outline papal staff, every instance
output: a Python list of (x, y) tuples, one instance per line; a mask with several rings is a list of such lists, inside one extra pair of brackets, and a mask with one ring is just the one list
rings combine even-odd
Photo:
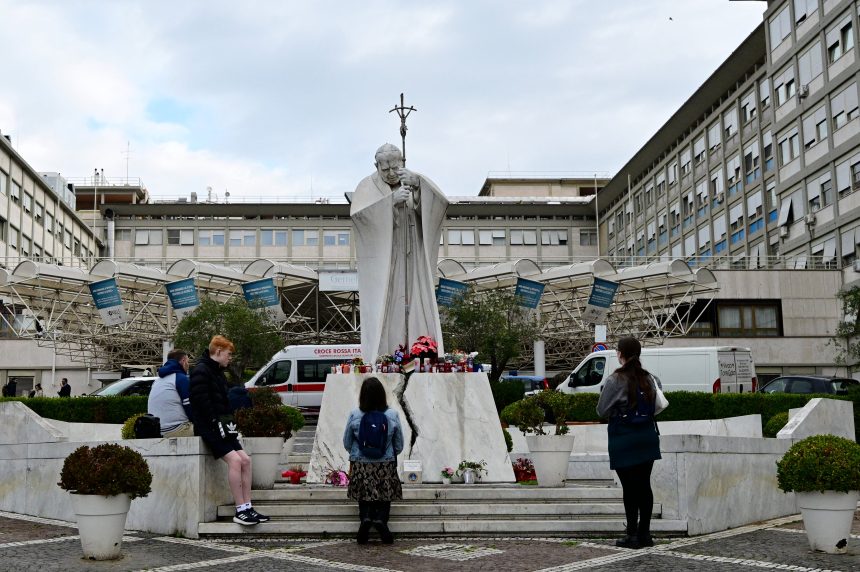
[[(411, 243), (411, 236), (409, 228), (411, 221), (408, 208), (404, 211), (405, 223), (402, 230), (404, 237), (404, 286), (405, 290), (404, 299), (405, 304), (404, 321), (404, 336), (405, 334), (404, 347), (408, 353), (409, 333), (408, 335), (410, 306), (409, 275), (408, 266), (409, 256), (412, 250)], [(402, 141), (402, 154), (403, 166), (405, 169), (406, 158), (405, 143), (407, 130), (406, 119), (410, 113), (418, 110), (412, 106), (406, 107), (404, 100), (404, 94), (400, 93), (400, 105), (393, 108), (389, 113), (396, 112), (401, 121), (400, 130)], [(411, 192), (415, 189), (404, 185), (401, 179), (401, 186)]]

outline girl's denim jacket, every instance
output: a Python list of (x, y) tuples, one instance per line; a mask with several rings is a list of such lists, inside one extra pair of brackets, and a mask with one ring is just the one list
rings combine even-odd
[(380, 458), (374, 459), (366, 457), (362, 454), (359, 448), (358, 435), (361, 419), (364, 413), (358, 408), (352, 410), (346, 425), (343, 438), (344, 447), (349, 453), (349, 462), (382, 462), (393, 461), (398, 454), (403, 450), (403, 435), (400, 420), (397, 411), (390, 407), (385, 412), (388, 422), (388, 436), (385, 454)]

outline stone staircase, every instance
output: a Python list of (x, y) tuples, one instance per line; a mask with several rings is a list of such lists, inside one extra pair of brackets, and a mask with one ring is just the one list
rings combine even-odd
[[(507, 536), (592, 536), (616, 535), (623, 531), (625, 517), (621, 490), (611, 479), (568, 480), (565, 487), (551, 488), (506, 484), (403, 485), (404, 500), (392, 503), (390, 527), (396, 535)], [(246, 528), (231, 521), (235, 508), (230, 505), (218, 506), (217, 521), (199, 524), (200, 537), (230, 536), (239, 534), (293, 536), (353, 536), (357, 528), (357, 504), (347, 498), (346, 489), (324, 485), (291, 485), (279, 478), (273, 490), (254, 490), (251, 495), (255, 508), (273, 518), (270, 522)], [(309, 424), (296, 434), (291, 453), (282, 465), (281, 470), (300, 464), (307, 468), (312, 447), (315, 425)], [(653, 509), (652, 532), (660, 536), (686, 536), (687, 526), (685, 521), (662, 519), (662, 506), (656, 503)]]

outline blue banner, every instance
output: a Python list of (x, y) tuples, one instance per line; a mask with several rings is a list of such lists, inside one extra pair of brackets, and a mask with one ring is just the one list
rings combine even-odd
[(279, 306), (278, 294), (272, 277), (259, 280), (242, 284), (243, 293), (246, 300), (250, 306), (258, 308), (260, 307)]
[(195, 283), (193, 277), (165, 284), (166, 290), (172, 306), (176, 313), (181, 315), (196, 308), (200, 303)]
[(467, 292), (469, 288), (467, 284), (457, 281), (443, 278), (439, 278), (439, 283), (436, 292), (436, 298), (438, 306), (445, 306), (450, 307)]
[(515, 291), (515, 295), (518, 299), (519, 305), (525, 307), (533, 309), (537, 308), (545, 286), (544, 284), (534, 281), (521, 278), (518, 278)]
[(583, 313), (583, 320), (588, 323), (596, 323), (600, 324), (604, 323), (607, 314), (616, 293), (619, 287), (618, 283), (595, 277), (591, 293), (589, 297), (587, 305)]
[(250, 306), (266, 314), (274, 321), (282, 321), (287, 319), (281, 307), (278, 292), (272, 277), (259, 280), (242, 284), (244, 296)]
[(106, 325), (116, 325), (127, 321), (127, 316), (123, 306), (118, 286), (115, 277), (88, 284), (94, 303)]

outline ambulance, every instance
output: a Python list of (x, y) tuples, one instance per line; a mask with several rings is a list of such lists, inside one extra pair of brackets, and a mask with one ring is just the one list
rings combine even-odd
[(249, 390), (261, 387), (268, 387), (277, 392), (283, 403), (311, 413), (319, 411), (327, 375), (333, 366), (349, 362), (356, 357), (361, 357), (361, 345), (297, 345), (286, 347), (273, 356), (270, 361), (253, 376), (245, 385)]

